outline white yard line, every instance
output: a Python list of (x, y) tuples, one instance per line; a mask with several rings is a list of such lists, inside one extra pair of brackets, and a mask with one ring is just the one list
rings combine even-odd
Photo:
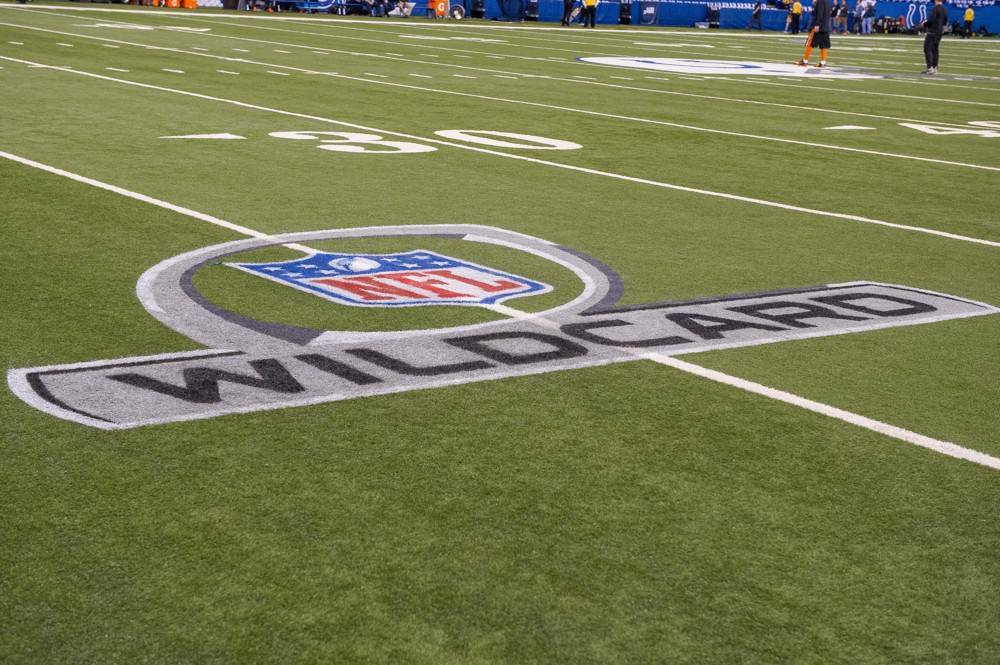
[[(516, 104), (628, 121), (749, 139), (777, 142), (839, 151), (898, 159), (918, 161), (951, 166), (996, 172), (1000, 172), (1000, 167), (983, 165), (859, 148), (746, 133), (715, 129), (665, 121), (661, 121), (546, 104), (521, 100), (415, 86), (399, 83), (383, 82), (337, 74), (333, 72), (322, 72), (322, 74), (341, 78), (379, 83), (439, 94), (457, 95), (498, 102)], [(310, 70), (284, 65), (237, 59), (238, 62), (289, 69), (314, 74), (321, 73)], [(171, 48), (167, 51), (233, 61), (233, 59), (220, 56), (201, 54)], [(366, 75), (379, 78), (387, 78), (384, 74), (366, 73)], [(472, 77), (454, 74), (453, 77), (468, 78)], [(40, 30), (51, 32), (45, 28)], [(138, 44), (124, 42), (133, 45)]]
[[(1000, 470), (1000, 458), (950, 442), (936, 439), (827, 404), (691, 363), (672, 356), (656, 352), (634, 349), (630, 352), (634, 357), (648, 360), (709, 380), (794, 406), (945, 455)], [(559, 330), (559, 324), (545, 318), (504, 305), (493, 305), (491, 309), (502, 315), (531, 322)]]
[[(929, 437), (829, 405), (681, 360), (667, 355), (636, 351), (635, 357), (649, 360), (707, 379), (792, 405), (948, 456), (1000, 470), (1000, 459), (972, 449)], [(272, 235), (229, 222), (220, 218), (180, 206), (133, 191), (0, 150), (0, 157), (24, 165), (168, 210), (254, 238), (272, 238)], [(545, 322), (543, 318), (504, 306), (496, 306), (495, 310), (505, 315)], [(311, 254), (313, 249), (306, 246), (290, 243), (285, 246)]]
[[(78, 71), (0, 55), (2, 60), (109, 81), (129, 86), (161, 91), (291, 117), (296, 117), (381, 134), (401, 137), (425, 143), (439, 145), (582, 173), (661, 188), (724, 199), (828, 218), (862, 223), (926, 234), (949, 239), (1000, 248), (1000, 242), (961, 235), (935, 229), (895, 223), (851, 214), (822, 210), (717, 191), (690, 187), (545, 160), (478, 147), (347, 122), (325, 117), (299, 113), (183, 90), (111, 77), (95, 73)], [(364, 81), (368, 79), (336, 75), (341, 78)], [(391, 85), (410, 87), (402, 84), (385, 83)], [(323, 72), (310, 72), (318, 75)]]
[(661, 364), (701, 377), (817, 413), (832, 418), (951, 457), (968, 461), (1000, 471), (1000, 458), (949, 442), (932, 438), (912, 431), (787, 392), (687, 362), (675, 357), (659, 354), (648, 354), (647, 358)]
[[(121, 187), (107, 183), (4, 151), (0, 151), (0, 157), (12, 161), (84, 184), (164, 209), (227, 229), (246, 236), (265, 239), (272, 238), (272, 235), (261, 232), (224, 220), (220, 218)], [(312, 252), (312, 249), (301, 245), (287, 245), (301, 251)]]
[[(649, 88), (597, 81), (595, 77), (583, 76), (564, 77), (550, 76), (542, 76), (482, 68), (449, 63), (418, 61), (394, 53), (376, 54), (363, 54), (351, 51), (332, 49), (323, 49), (328, 52), (354, 56), (384, 58), (391, 55), (410, 63), (449, 67), (496, 74), (520, 74), (525, 77), (543, 78), (549, 80), (572, 83), (584, 81), (590, 85), (645, 92), (655, 94), (703, 99), (815, 112), (889, 120), (896, 122), (911, 122), (965, 127), (961, 124), (905, 117), (883, 115), (774, 102), (752, 99), (734, 98), (708, 94)], [(228, 35), (205, 34), (204, 37), (245, 41), (270, 45), (279, 45), (306, 48), (302, 45)], [(28, 26), (14, 26), (40, 31), (99, 40), (108, 41), (106, 38)], [(769, 83), (765, 81), (721, 77), (714, 78), (744, 83)], [(258, 26), (249, 26), (261, 30), (301, 34), (294, 31), (278, 28)], [(776, 83), (774, 85), (799, 88), (809, 88), (806, 84)], [(322, 33), (304, 33), (319, 36), (329, 36)], [(380, 43), (387, 43), (380, 40), (363, 39)], [(52, 12), (37, 12), (43, 14), (59, 15)], [(670, 81), (667, 77), (654, 80)], [(121, 42), (126, 44), (143, 46), (129, 42)], [(604, 67), (601, 65), (587, 65), (591, 67)], [(444, 47), (431, 47), (453, 51)], [(199, 20), (188, 15), (189, 20)], [(202, 17), (205, 21), (215, 20)], [(0, 25), (15, 25), (0, 23)]]

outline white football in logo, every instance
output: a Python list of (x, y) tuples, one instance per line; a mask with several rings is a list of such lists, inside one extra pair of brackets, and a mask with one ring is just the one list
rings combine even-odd
[(330, 266), (338, 270), (354, 272), (363, 272), (379, 268), (381, 264), (374, 260), (361, 257), (345, 257), (335, 259), (329, 262)]

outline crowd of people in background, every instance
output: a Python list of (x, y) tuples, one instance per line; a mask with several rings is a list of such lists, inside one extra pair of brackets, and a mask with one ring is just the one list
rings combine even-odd
[[(379, 17), (391, 16), (402, 17), (409, 17), (416, 6), (416, 2), (408, 0), (346, 0), (332, 0), (329, 5), (319, 9), (337, 15), (346, 15), (350, 14)], [(240, 8), (249, 11), (279, 12), (293, 10), (296, 6), (295, 0), (243, 0)], [(153, 2), (156, 0), (139, 0), (143, 2)]]
[[(859, 0), (852, 9), (848, 5), (847, 0), (830, 0), (831, 24), (831, 32), (842, 34), (869, 34), (873, 33), (876, 14), (876, 0)], [(799, 34), (802, 24), (803, 6), (799, 0), (792, 0), (785, 5), (787, 10), (784, 33)]]

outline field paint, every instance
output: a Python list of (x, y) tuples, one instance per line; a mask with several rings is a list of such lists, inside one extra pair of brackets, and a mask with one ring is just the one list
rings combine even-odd
[(192, 47), (193, 50), (206, 52), (210, 50), (209, 49), (202, 47)]
[[(670, 356), (650, 352), (634, 351), (635, 355), (694, 375), (792, 405), (928, 449), (941, 454), (1000, 470), (1000, 459), (953, 443), (939, 440), (829, 405), (681, 360)], [(6, 152), (0, 151), (0, 157), (76, 181), (147, 203), (255, 238), (269, 238), (273, 236), (202, 213), (113, 185), (99, 181)], [(500, 304), (490, 307), (496, 312), (517, 318), (527, 318), (540, 323), (547, 323), (544, 318)], [(315, 251), (305, 246), (290, 243), (285, 246), (309, 253)]]
[(434, 77), (428, 75), (412, 73), (408, 76), (421, 78), (425, 78), (429, 79)]
[(20, 46), (20, 45), (24, 45), (23, 42), (15, 41), (8, 41), (8, 44)]
[[(987, 171), (1000, 172), (1000, 167), (969, 163), (874, 150), (747, 133), (716, 129), (691, 125), (595, 111), (508, 98), (423, 87), (400, 83), (369, 81), (374, 83), (407, 88), (426, 92), (469, 97), (473, 98), (568, 112), (599, 117), (715, 134), (755, 140), (770, 141), (845, 152), (871, 155), (888, 158), (910, 160)], [(364, 81), (363, 79), (346, 75), (335, 75), (341, 78)], [(462, 78), (476, 78), (455, 74), (452, 76)], [(518, 78), (499, 75), (494, 76), (505, 78)]]
[(58, 46), (67, 47), (73, 48), (73, 44), (65, 43), (60, 43), (57, 43)]
[[(581, 80), (586, 80), (588, 84), (619, 89), (641, 91), (659, 94), (714, 100), (808, 111), (890, 120), (898, 122), (938, 122), (910, 118), (831, 109), (749, 99), (734, 98), (688, 92), (646, 88), (626, 85), (601, 82), (592, 77), (576, 76), (569, 78), (523, 74), (523, 76), (541, 78), (564, 82), (577, 83)], [(326, 51), (350, 55), (382, 58), (390, 55), (405, 59), (408, 63), (455, 67), (469, 70), (496, 73), (496, 70), (445, 63), (413, 61), (395, 53), (377, 54), (360, 54), (355, 52), (332, 49), (325, 49)], [(71, 33), (38, 27), (1, 23), (9, 26), (103, 41), (117, 41), (125, 45), (143, 46), (139, 44), (95, 36)], [(214, 34), (205, 36), (273, 45), (281, 45), (299, 47), (303, 45), (244, 37)], [(720, 77), (714, 78), (744, 83), (767, 83), (767, 81)], [(258, 29), (282, 32), (296, 32), (279, 28), (255, 26), (250, 26)], [(788, 87), (810, 87), (806, 85), (800, 85), (773, 83), (773, 85), (784, 85)], [(163, 50), (185, 53), (182, 50), (164, 47)], [(670, 81), (668, 78), (645, 77), (654, 80)], [(320, 33), (306, 33), (318, 36), (327, 36)], [(940, 122), (936, 124), (954, 124), (952, 123)], [(382, 43), (378, 40), (365, 40)]]
[(453, 77), (469, 79), (475, 79), (478, 77), (474, 76), (471, 76), (459, 74), (452, 74)]
[(249, 50), (240, 48), (232, 48), (233, 51), (245, 53), (249, 53)]
[[(819, 414), (951, 457), (979, 464), (1000, 471), (1000, 458), (949, 442), (933, 438), (830, 405), (691, 363), (669, 355), (637, 349), (625, 350), (636, 358), (649, 360), (706, 379), (801, 408)], [(488, 308), (500, 314), (516, 319), (529, 321), (558, 330), (559, 324), (536, 314), (525, 312), (503, 304), (494, 304)]]
[(876, 130), (876, 127), (871, 127), (855, 125), (842, 125), (840, 126), (833, 126), (823, 128), (829, 130)]
[(364, 75), (367, 76), (372, 76), (380, 78), (388, 78), (388, 76), (386, 75), (379, 74), (375, 73), (365, 72)]
[(163, 68), (162, 71), (179, 74), (183, 74), (185, 73), (183, 70), (167, 68)]
[(507, 75), (499, 74), (495, 74), (494, 77), (508, 79), (517, 79), (520, 77)]
[[(824, 86), (824, 90), (831, 92), (856, 94), (878, 96), (944, 103), (994, 107), (1000, 107), (1000, 104), (994, 103), (931, 97), (872, 91), (845, 89), (828, 87)], [(801, 88), (810, 88), (811, 86), (803, 84), (781, 83), (772, 81), (762, 83), (775, 86)], [(746, 82), (735, 78), (724, 77), (728, 81), (735, 81)], [(812, 82), (820, 82), (822, 79), (811, 79)], [(821, 82), (832, 82), (831, 78)]]
[[(958, 167), (1000, 172), (1000, 167), (996, 167), (910, 155), (797, 140), (701, 127), (696, 126), (593, 111), (520, 100), (429, 88), (425, 88), (398, 83), (384, 83), (384, 84), (443, 94), (456, 95), (570, 112), (655, 125), (665, 126), (694, 131), (699, 131), (758, 140), (772, 141), (877, 156), (926, 162)], [(324, 74), (352, 80), (365, 80), (355, 77), (328, 72)], [(283, 65), (272, 64), (272, 66), (314, 73), (309, 70)], [(251, 64), (266, 65), (266, 63), (239, 60)], [(367, 73), (367, 75), (383, 78), (388, 78), (384, 75)], [(203, 57), (228, 59), (222, 56), (207, 55)], [(186, 53), (182, 50), (169, 48), (163, 50)], [(454, 74), (454, 77), (467, 78), (471, 77)], [(45, 29), (40, 29), (47, 32), (58, 32)], [(373, 83), (383, 83), (378, 81), (369, 81)]]
[(216, 71), (221, 74), (234, 75), (238, 75), (241, 73), (227, 70), (217, 69)]
[(691, 374), (811, 411), (832, 418), (951, 457), (976, 463), (1000, 471), (1000, 459), (978, 451), (960, 446), (956, 444), (936, 439), (826, 404), (697, 365), (666, 355), (651, 353), (644, 356), (653, 361)]
[[(610, 178), (618, 180), (718, 198), (818, 216), (856, 222), (921, 233), (954, 240), (1000, 248), (1000, 242), (978, 238), (927, 228), (890, 222), (851, 214), (828, 211), (711, 190), (696, 188), (566, 164), (420, 136), (391, 130), (385, 130), (334, 119), (261, 106), (250, 103), (161, 86), (122, 79), (89, 72), (70, 70), (66, 68), (35, 63), (0, 55), (0, 60), (4, 60), (119, 83), (124, 85), (177, 94), (285, 116), (294, 117), (366, 131), (405, 138), (420, 142), (437, 144), (571, 171)], [(402, 84), (384, 83), (388, 85), (411, 87)], [(356, 77), (340, 76), (342, 78), (352, 79)]]
[(160, 139), (211, 139), (228, 140), (245, 139), (246, 137), (230, 133), (216, 133), (212, 134), (199, 134), (183, 135), (161, 136)]
[(278, 49), (274, 49), (275, 54), (276, 53), (289, 54), (293, 53), (291, 51)]
[[(224, 228), (247, 236), (264, 239), (272, 238), (272, 235), (264, 233), (203, 213), (130, 190), (45, 164), (0, 150), (0, 157), (15, 162), (126, 197)], [(308, 253), (314, 251), (307, 247), (288, 245), (294, 249)]]
[(124, 73), (129, 73), (130, 70), (121, 68), (111, 67), (107, 67), (104, 69), (111, 71), (119, 72)]
[[(372, 25), (386, 25), (383, 19), (344, 18), (316, 16), (312, 17), (237, 15), (228, 16), (199, 16), (196, 20), (241, 20), (247, 22), (271, 22), (304, 23), (308, 21), (310, 25), (352, 30), (368, 30), (357, 26)], [(666, 29), (635, 29), (619, 34), (625, 40), (635, 39), (636, 35), (647, 35), (658, 38), (675, 36), (687, 39), (749, 39), (766, 42), (799, 45), (802, 39), (790, 38), (786, 35), (756, 34), (741, 34), (737, 32), (715, 31), (694, 32)], [(441, 24), (428, 23), (424, 24), (410, 24), (407, 29), (419, 30), (478, 31), (522, 31), (518, 36), (538, 41), (542, 38), (525, 35), (523, 31), (536, 33), (542, 32), (579, 33), (577, 28), (503, 25), (484, 25), (464, 24), (460, 27)], [(876, 40), (880, 43), (893, 42), (903, 42), (918, 47), (920, 42), (910, 37), (871, 36), (851, 35), (852, 43), (860, 43)], [(94, 12), (128, 14), (131, 18), (136, 16), (136, 11), (109, 8), (81, 7), (70, 6), (57, 8), (62, 11)], [(577, 43), (607, 42), (613, 44), (623, 44), (622, 39), (613, 39), (619, 35), (612, 32), (603, 32), (598, 36), (590, 32), (589, 41)], [(166, 14), (154, 12), (140, 12), (143, 17), (155, 16), (171, 19), (195, 19), (189, 15)], [(0, 7), (17, 11), (32, 11), (25, 8), (0, 5)], [(960, 42), (952, 45), (959, 48), (966, 45)]]

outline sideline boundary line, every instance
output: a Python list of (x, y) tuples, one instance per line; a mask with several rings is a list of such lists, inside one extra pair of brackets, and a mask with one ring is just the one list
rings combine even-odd
[[(969, 163), (866, 149), (703, 127), (678, 123), (548, 104), (544, 103), (441, 89), (389, 81), (381, 81), (331, 72), (322, 72), (294, 66), (192, 51), (173, 47), (151, 46), (139, 43), (44, 28), (0, 22), (0, 25), (137, 47), (217, 60), (290, 70), (310, 74), (315, 74), (372, 84), (378, 84), (440, 94), (535, 107), (604, 118), (668, 127), (690, 131), (701, 132), (754, 140), (793, 144), (822, 149), (938, 164), (987, 171), (1000, 172), (1000, 167)], [(440, 65), (479, 72), (488, 72), (503, 78), (539, 78), (575, 83), (585, 83), (631, 90), (657, 91), (631, 86), (584, 80), (526, 74), (515, 76), (502, 76), (495, 70), (453, 64), (402, 59), (412, 64)], [(219, 35), (209, 35), (215, 37), (275, 45), (295, 46), (287, 43)], [(327, 52), (356, 55), (352, 52), (323, 48)], [(931, 122), (925, 124), (937, 124), (965, 128), (964, 125)], [(376, 58), (395, 60), (386, 56), (371, 55)], [(365, 73), (365, 75), (380, 77), (384, 75)]]
[[(129, 13), (133, 15), (180, 17), (193, 20), (234, 19), (248, 20), (255, 23), (264, 20), (288, 23), (311, 21), (316, 25), (327, 27), (353, 29), (367, 31), (372, 29), (364, 26), (371, 25), (386, 26), (385, 22), (360, 19), (348, 19), (329, 17), (318, 17), (308, 18), (281, 16), (244, 16), (238, 15), (226, 16), (165, 14), (161, 12), (136, 12), (128, 10), (102, 9), (87, 7), (58, 7), (50, 5), (40, 5), (34, 11), (38, 13), (47, 13), (54, 14), (56, 10), (64, 9), (83, 12), (87, 11)], [(693, 38), (729, 37), (741, 39), (752, 38), (770, 42), (790, 41), (788, 35), (758, 35), (705, 33), (696, 35), (688, 33), (663, 29), (649, 30), (632, 28), (626, 31), (605, 31), (596, 35), (590, 33), (588, 41), (575, 41), (571, 43), (590, 44), (596, 41), (601, 48), (605, 42), (612, 46), (624, 44), (618, 38), (625, 40), (645, 35)], [(578, 30), (563, 28), (535, 26), (529, 27), (513, 26), (475, 25), (465, 24), (461, 26), (451, 25), (410, 24), (405, 26), (396, 22), (390, 26), (416, 30), (464, 30), (472, 34), (477, 30), (524, 30), (542, 32), (555, 31), (572, 32), (580, 35)], [(976, 78), (992, 81), (1000, 80), (1000, 78), (973, 74)], [(23, 7), (8, 6), (9, 9), (28, 12), (33, 10)], [(893, 70), (905, 74), (913, 73), (911, 68)], [(910, 83), (925, 84), (929, 83), (915, 79), (907, 79)], [(518, 32), (517, 36), (529, 39), (538, 39)], [(880, 42), (899, 38), (885, 37), (879, 36)], [(904, 62), (892, 62), (891, 65), (903, 67)], [(783, 59), (773, 59), (772, 62), (783, 62)], [(920, 45), (914, 40), (908, 40), (915, 45)], [(545, 48), (537, 45), (530, 48)], [(857, 35), (854, 39), (865, 39)], [(914, 49), (914, 53), (919, 53), (919, 49)], [(934, 98), (946, 102), (950, 100)], [(967, 88), (968, 86), (950, 86)], [(677, 52), (690, 53), (679, 50)]]
[[(616, 89), (701, 99), (708, 99), (743, 104), (770, 106), (813, 112), (822, 112), (831, 114), (882, 119), (897, 122), (913, 122), (963, 127), (960, 123), (915, 119), (834, 109), (830, 109), (759, 100), (736, 98), (643, 87), (631, 85), (549, 75), (528, 74), (446, 62), (417, 60), (391, 54), (367, 53), (324, 47), (319, 47), (233, 35), (201, 33), (191, 33), (198, 36), (237, 40), (274, 46), (278, 45), (296, 48), (318, 49), (333, 53), (400, 61), (409, 64), (432, 65), (482, 72), (510, 74), (525, 78), (538, 78), (569, 83), (581, 83)], [(65, 32), (52, 29), (0, 23), (6, 25), (82, 38), (113, 42), (145, 48), (144, 45), (99, 36)], [(304, 32), (269, 26), (251, 25), (245, 26), (225, 21), (224, 25), (236, 27), (328, 38), (332, 35), (316, 32)], [(56, 17), (71, 18), (62, 14), (28, 9), (19, 9), (23, 12)], [(478, 52), (426, 44), (420, 44), (426, 48), (482, 54)], [(586, 63), (588, 67), (593, 67), (621, 71), (626, 68), (596, 63)], [(355, 37), (347, 38), (386, 45), (395, 45), (398, 43)], [(214, 18), (185, 16), (189, 21), (218, 21), (225, 17)], [(746, 81), (717, 76), (716, 78), (742, 83), (765, 83), (765, 81)], [(547, 59), (521, 56), (509, 56), (528, 60), (547, 61)], [(684, 125), (688, 129), (707, 131), (723, 131)], [(207, 55), (182, 50), (174, 49), (178, 52), (190, 55)], [(132, 26), (141, 24), (112, 20), (111, 22)], [(803, 84), (783, 84), (787, 87), (810, 87)], [(464, 94), (456, 92), (438, 90), (444, 94)], [(574, 60), (563, 64), (582, 64)], [(156, 47), (170, 51), (173, 47)], [(409, 44), (398, 44), (404, 46), (414, 46)], [(223, 55), (214, 57), (225, 59)], [(978, 102), (962, 101), (971, 104)], [(952, 102), (946, 99), (938, 101)], [(514, 103), (518, 100), (507, 100)]]
[[(1000, 458), (949, 442), (936, 439), (829, 405), (668, 356), (660, 354), (638, 352), (635, 357), (650, 360), (681, 371), (798, 407), (951, 457), (975, 463), (1000, 471)], [(267, 238), (274, 236), (203, 213), (130, 190), (0, 150), (0, 157), (11, 161), (146, 203), (252, 237)], [(545, 319), (509, 307), (493, 308), (499, 313), (541, 320)], [(289, 244), (288, 247), (302, 247), (307, 252), (311, 250), (302, 246)]]
[(0, 60), (118, 83), (126, 85), (202, 99), (249, 109), (304, 119), (432, 144), (439, 145), (582, 173), (689, 193), (697, 194), (817, 216), (856, 222), (921, 233), (949, 239), (1000, 248), (1000, 242), (933, 229), (902, 224), (855, 215), (821, 210), (723, 192), (690, 187), (530, 157), (389, 130), (376, 128), (314, 115), (298, 113), (189, 91), (133, 81), (57, 66), (48, 65), (0, 55)]

